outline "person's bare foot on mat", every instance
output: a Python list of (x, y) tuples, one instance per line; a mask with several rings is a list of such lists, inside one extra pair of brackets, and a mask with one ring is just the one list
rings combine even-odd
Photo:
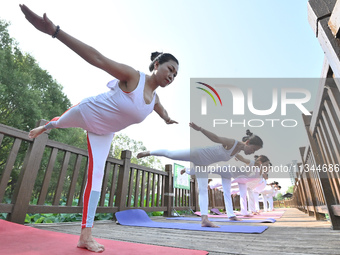
[(220, 227), (214, 224), (210, 221), (208, 220), (208, 216), (206, 215), (202, 215), (201, 218), (202, 218), (201, 222), (201, 226), (204, 227), (209, 227), (218, 228)]
[(81, 232), (80, 238), (79, 238), (77, 246), (79, 248), (83, 248), (93, 252), (103, 252), (105, 249), (105, 247), (97, 242), (92, 236), (91, 230), (92, 229), (88, 227), (82, 229)]

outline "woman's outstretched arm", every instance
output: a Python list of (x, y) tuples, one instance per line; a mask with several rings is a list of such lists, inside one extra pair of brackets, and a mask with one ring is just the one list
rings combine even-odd
[(235, 157), (236, 159), (248, 165), (249, 165), (251, 161), (250, 160), (245, 158), (239, 154), (236, 154)]
[(121, 81), (129, 81), (134, 80), (138, 81), (139, 75), (137, 71), (131, 67), (127, 65), (119, 63), (108, 58), (103, 55), (98, 51), (92, 47), (88, 45), (68, 34), (57, 26), (48, 18), (46, 14), (41, 17), (33, 12), (28, 7), (24, 5), (19, 5), (26, 18), (35, 28), (42, 32), (52, 36), (59, 40), (76, 53), (86, 61), (91, 64), (107, 72)]
[(198, 131), (202, 132), (204, 135), (212, 141), (216, 143), (220, 143), (221, 144), (225, 147), (228, 147), (233, 145), (235, 141), (232, 139), (231, 139), (224, 137), (218, 136), (215, 134), (207, 130), (206, 130), (192, 122), (188, 124), (190, 125), (189, 126), (195, 130)]
[(158, 114), (166, 123), (167, 124), (174, 124), (174, 123), (178, 124), (178, 122), (174, 120), (171, 119), (168, 114), (166, 110), (162, 105), (160, 102), (158, 95), (156, 93), (156, 99), (154, 109), (154, 111), (158, 113)]

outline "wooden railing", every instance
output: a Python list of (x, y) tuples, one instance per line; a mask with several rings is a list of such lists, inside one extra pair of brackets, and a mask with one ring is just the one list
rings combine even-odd
[(277, 200), (273, 202), (274, 209), (275, 208), (288, 208), (295, 207), (292, 204), (292, 200), (290, 199), (286, 200)]
[(333, 77), (333, 72), (330, 66), (326, 64), (325, 69), (325, 78), (320, 82), (319, 91), (317, 98), (317, 102), (311, 116), (307, 116), (303, 115), (303, 118), (309, 143), (306, 147), (300, 147), (300, 153), (302, 161), (298, 166), (299, 170), (297, 174), (293, 200), (294, 206), (316, 218), (316, 220), (324, 219), (326, 214), (328, 214), (333, 228), (339, 230), (340, 226), (340, 153), (340, 99), (340, 86)]
[[(86, 150), (81, 149), (50, 140), (46, 132), (34, 139), (28, 138), (28, 133), (17, 129), (0, 124), (0, 152), (2, 156), (0, 160), (0, 212), (8, 213), (7, 219), (13, 222), (24, 223), (26, 213), (81, 213), (83, 204), (83, 193), (86, 183), (88, 154)], [(164, 211), (164, 216), (170, 216), (172, 209), (181, 210), (189, 209), (196, 210), (197, 199), (196, 190), (197, 184), (191, 179), (191, 191), (180, 189), (173, 190), (172, 181), (172, 165), (166, 165), (164, 171), (154, 169), (130, 163), (131, 151), (122, 151), (121, 159), (107, 158), (99, 204), (96, 213), (112, 213), (128, 209), (139, 208), (148, 212), (157, 211)]]
[(309, 22), (315, 33), (325, 54), (325, 58), (315, 106), (311, 116), (302, 116), (305, 126), (308, 139), (308, 146), (300, 148), (300, 152), (302, 161), (299, 165), (300, 170), (297, 174), (292, 201), (292, 205), (304, 211), (318, 220), (322, 219), (328, 214), (333, 229), (340, 230), (340, 224), (340, 158), (340, 79), (340, 49), (339, 42), (337, 38), (338, 32), (331, 23), (339, 19), (339, 12), (334, 10), (340, 8), (340, 1), (333, 0), (327, 1), (309, 0), (308, 5), (308, 10)]

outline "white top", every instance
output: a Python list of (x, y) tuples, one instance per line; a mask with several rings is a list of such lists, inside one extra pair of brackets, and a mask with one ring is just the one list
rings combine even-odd
[(274, 191), (274, 189), (271, 185), (267, 185), (260, 193), (266, 195), (273, 195)]
[(212, 146), (197, 148), (192, 149), (190, 157), (190, 161), (196, 165), (197, 166), (207, 166), (211, 164), (223, 161), (228, 161), (235, 156), (231, 156), (231, 155), (236, 146), (238, 142), (238, 141), (235, 140), (235, 142), (231, 149), (228, 150), (224, 148), (222, 144), (220, 144)]
[(110, 81), (107, 85), (110, 89), (110, 91), (100, 94), (96, 96), (87, 98), (81, 101), (79, 105), (79, 108), (84, 120), (89, 128), (88, 131), (101, 135), (119, 131), (133, 124), (140, 123), (153, 111), (155, 103), (156, 93), (154, 93), (153, 98), (150, 104), (147, 104), (144, 99), (145, 75), (144, 73), (140, 72), (140, 77), (139, 82), (135, 90), (129, 93), (122, 91), (118, 85), (119, 81), (117, 79)]
[(265, 188), (267, 184), (266, 180), (262, 178), (260, 183), (253, 189), (254, 192), (261, 193), (261, 191)]

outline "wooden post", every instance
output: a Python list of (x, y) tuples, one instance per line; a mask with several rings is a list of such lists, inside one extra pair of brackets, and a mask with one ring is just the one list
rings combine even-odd
[[(24, 161), (22, 170), (21, 170), (19, 178), (15, 188), (12, 200), (13, 208), (12, 212), (7, 215), (7, 220), (20, 224), (24, 224), (26, 215), (37, 175), (43, 155), (46, 144), (48, 140), (48, 132), (44, 132), (39, 136), (33, 140), (33, 141), (30, 145)], [(37, 124), (38, 127), (47, 123), (48, 122), (44, 120), (40, 120)]]
[(299, 185), (301, 190), (301, 194), (302, 196), (305, 209), (305, 213), (309, 215), (310, 216), (311, 216), (309, 211), (309, 207), (307, 206), (309, 206), (307, 193), (307, 188), (306, 190), (303, 174), (302, 172), (300, 175), (300, 185)]
[(192, 210), (197, 211), (196, 204), (197, 206), (198, 202), (196, 194), (196, 184), (197, 186), (196, 180), (194, 175), (193, 174), (190, 178), (190, 197), (191, 202), (190, 206)]
[(328, 23), (329, 28), (331, 29), (333, 36), (339, 38), (340, 19), (340, 1), (337, 1), (335, 5)]
[[(306, 174), (306, 178), (307, 184), (309, 188), (310, 194), (311, 192), (311, 200), (314, 213), (316, 220), (322, 220), (323, 217), (322, 217), (320, 213), (317, 212), (316, 207), (317, 203), (316, 198), (314, 187), (312, 184), (311, 179), (310, 173), (306, 171), (305, 174)], [(302, 164), (303, 166), (305, 165), (304, 154), (305, 151), (305, 147), (300, 147), (300, 152), (302, 160)]]
[(130, 163), (132, 153), (128, 150), (124, 150), (121, 154), (121, 158), (123, 161), (123, 165), (120, 166), (117, 187), (117, 192), (115, 204), (118, 208), (118, 211), (126, 210), (127, 208), (126, 202), (128, 191), (129, 177), (130, 167), (131, 161)]
[(194, 204), (195, 206), (195, 210), (198, 211), (200, 210), (199, 203), (199, 191), (198, 184), (196, 176), (194, 178), (195, 182), (194, 180), (194, 196), (195, 200), (194, 198), (195, 204)]
[(173, 207), (173, 199), (174, 195), (173, 190), (173, 186), (172, 169), (172, 165), (168, 164), (165, 166), (165, 170), (168, 174), (169, 175), (165, 177), (165, 188), (164, 192), (165, 206), (167, 207), (167, 211), (164, 212), (164, 217), (169, 217), (173, 216), (171, 214)]
[[(323, 51), (324, 51), (329, 64), (334, 72), (335, 77), (340, 78), (340, 62), (339, 58), (340, 54), (340, 49), (337, 38), (333, 35), (331, 30), (329, 27), (329, 21), (336, 3), (336, 0), (329, 0), (325, 1), (315, 0), (309, 0), (308, 5), (308, 19), (311, 26), (314, 31)], [(340, 88), (340, 84), (337, 84), (338, 88)]]

